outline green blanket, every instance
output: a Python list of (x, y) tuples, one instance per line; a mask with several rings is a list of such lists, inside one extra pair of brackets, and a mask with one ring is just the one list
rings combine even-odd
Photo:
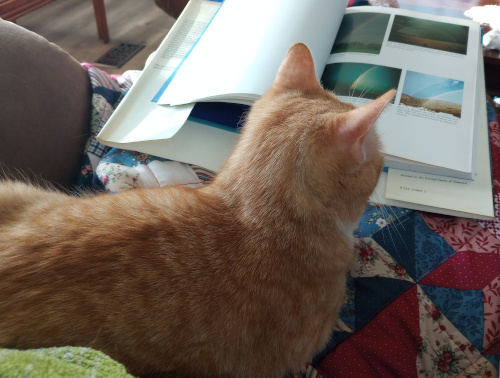
[(34, 378), (44, 378), (48, 377), (55, 378), (61, 377), (82, 378), (116, 377), (121, 378), (132, 378), (123, 366), (106, 355), (93, 349), (80, 347), (61, 347), (57, 348), (52, 348), (29, 350), (0, 349), (0, 378), (15, 378), (19, 377)]

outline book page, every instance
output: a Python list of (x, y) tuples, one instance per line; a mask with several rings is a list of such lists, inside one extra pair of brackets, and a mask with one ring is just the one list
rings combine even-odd
[[(479, 175), (483, 182), (457, 179), (448, 177), (424, 174), (399, 170), (389, 169), (387, 176), (386, 198), (414, 203), (437, 208), (454, 209), (469, 213), (486, 214), (493, 216), (492, 209), (492, 200), (484, 191), (484, 174)], [(486, 129), (487, 125), (480, 125)], [(492, 190), (486, 186), (490, 192)]]
[(478, 118), (476, 158), (477, 167), (475, 181), (464, 180), (441, 176), (429, 175), (407, 171), (389, 169), (387, 173), (383, 172), (376, 188), (369, 202), (394, 206), (407, 207), (414, 209), (464, 217), (483, 219), (493, 219), (495, 214), (492, 185), (492, 177), (490, 156), (490, 140), (486, 110), (486, 93), (483, 66), (479, 64), (480, 70), (478, 90)]
[(319, 78), (322, 71), (346, 7), (348, 0), (315, 0), (299, 1), (277, 0), (254, 0), (250, 1), (226, 0), (196, 46), (179, 69), (157, 103), (176, 105), (198, 101), (223, 99), (229, 102), (250, 103), (262, 95), (270, 88), (279, 67), (289, 48), (297, 42), (304, 42), (312, 52)]
[[(476, 169), (475, 180), (464, 180), (448, 177), (424, 174), (393, 169), (389, 169), (387, 176), (386, 197), (393, 200), (404, 201), (431, 207), (448, 209), (476, 215), (480, 217), (494, 218), (494, 209), (489, 139), (489, 129), (486, 112), (486, 92), (483, 84), (479, 86), (482, 90), (478, 95), (478, 114), (476, 160)], [(482, 65), (479, 71), (483, 72)]]
[(389, 167), (402, 168), (408, 163), (417, 162), (428, 168), (428, 173), (448, 174), (463, 178), (473, 178), (474, 161), (475, 120), (477, 112), (476, 97), (478, 62), (477, 58), (480, 53), (480, 29), (478, 24), (472, 21), (429, 15), (398, 9), (378, 7), (354, 7), (347, 11), (322, 77), (324, 86), (334, 89), (341, 99), (359, 106), (379, 96), (394, 87), (398, 90), (393, 103), (388, 106), (382, 115), (377, 126), (382, 139), (386, 162)]
[[(102, 143), (110, 146), (123, 148), (126, 143), (167, 139), (175, 135), (186, 121), (193, 107), (193, 104), (175, 107), (159, 106), (151, 100), (169, 77), (201, 34), (220, 6), (220, 2), (201, 0), (191, 0), (158, 49), (156, 54), (120, 104), (98, 136), (98, 140)], [(140, 150), (142, 145), (133, 145)], [(128, 145), (129, 149), (134, 147)]]

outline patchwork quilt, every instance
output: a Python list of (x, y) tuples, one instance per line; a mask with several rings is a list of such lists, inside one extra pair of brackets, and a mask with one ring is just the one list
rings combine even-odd
[[(349, 269), (348, 286), (349, 295), (328, 345), (306, 368), (305, 376), (314, 377), (498, 377), (500, 348), (500, 220), (482, 221), (444, 216), (401, 208), (368, 205), (356, 231), (355, 254)], [(211, 181), (215, 174), (202, 168), (131, 151), (112, 149), (99, 144), (95, 137), (131, 85), (128, 76), (111, 76), (88, 64), (83, 65), (89, 72), (94, 92), (93, 99), (92, 136), (89, 141), (79, 183), (83, 187), (112, 193), (140, 186), (144, 187), (179, 185), (199, 186)], [(496, 207), (500, 205), (500, 131), (498, 124), (490, 123), (492, 160)]]

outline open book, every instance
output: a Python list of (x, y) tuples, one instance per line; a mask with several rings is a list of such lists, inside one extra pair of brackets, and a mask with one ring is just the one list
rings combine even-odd
[(101, 142), (111, 146), (144, 152), (171, 159), (194, 164), (216, 171), (222, 167), (237, 140), (241, 117), (251, 103), (267, 91), (287, 50), (296, 42), (304, 42), (309, 48), (314, 58), (317, 75), (325, 86), (334, 89), (342, 100), (361, 105), (391, 88), (397, 88), (395, 100), (382, 114), (377, 126), (382, 139), (387, 167), (470, 180), (476, 179), (476, 127), (478, 119), (478, 74), (481, 63), (480, 28), (476, 22), (428, 15), (391, 8), (367, 7), (346, 8), (347, 1), (311, 0), (304, 2), (287, 2), (279, 0), (256, 0), (249, 2), (227, 0), (221, 5), (217, 1), (191, 0), (159, 48), (155, 56), (122, 102), (98, 137)]
[[(404, 207), (413, 209), (462, 217), (490, 220), (495, 218), (495, 213), (493, 196), (489, 130), (486, 111), (486, 90), (484, 80), (484, 65), (480, 64), (478, 103), (477, 133), (475, 155), (475, 159), (477, 167), (474, 181), (393, 169), (382, 173), (377, 186), (372, 195), (370, 201), (375, 204)], [(482, 62), (482, 55), (479, 60)]]

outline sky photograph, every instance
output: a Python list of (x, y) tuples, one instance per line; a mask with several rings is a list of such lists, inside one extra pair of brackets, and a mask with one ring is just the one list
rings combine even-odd
[(389, 36), (389, 41), (407, 44), (455, 53), (462, 54), (467, 54), (467, 45), (469, 30), (467, 26), (452, 24), (398, 15), (396, 15)]
[(325, 87), (334, 91), (339, 95), (375, 99), (389, 90), (398, 87), (399, 82), (402, 70), (397, 68), (361, 63), (338, 63), (327, 65), (322, 76), (322, 82)]
[(405, 82), (403, 88), (403, 93), (417, 98), (439, 100), (445, 101), (461, 105), (463, 97), (464, 83), (461, 81), (410, 71), (408, 71), (405, 78)]
[(380, 51), (387, 28), (390, 16), (389, 14), (354, 13), (356, 14), (349, 14), (344, 16), (343, 20), (338, 32), (334, 45), (332, 49), (332, 53), (357, 51), (378, 54)]

